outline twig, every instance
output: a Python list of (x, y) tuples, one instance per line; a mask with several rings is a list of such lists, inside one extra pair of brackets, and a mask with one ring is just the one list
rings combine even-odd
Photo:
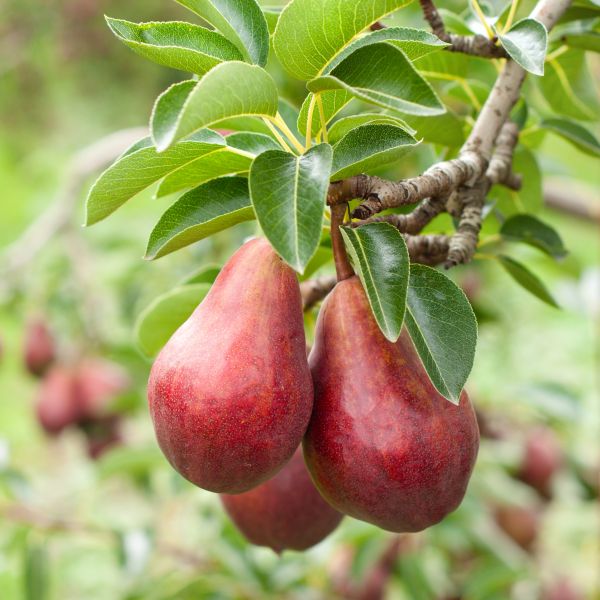
[(446, 39), (442, 39), (451, 45), (446, 50), (452, 52), (456, 52), (479, 57), (493, 59), (504, 58), (508, 58), (508, 54), (504, 48), (496, 44), (496, 38), (491, 39), (479, 34), (475, 34), (471, 36), (466, 36), (455, 34), (447, 34)]
[(313, 280), (307, 280), (300, 283), (300, 289), (303, 302), (303, 307), (305, 311), (311, 308), (325, 297), (334, 287), (337, 281), (336, 276), (323, 276)]
[(553, 209), (586, 221), (590, 221), (600, 225), (600, 205), (594, 202), (591, 198), (587, 199), (577, 193), (573, 193), (562, 190), (554, 185), (544, 185), (544, 201), (547, 206)]
[(447, 41), (447, 35), (441, 15), (438, 12), (433, 0), (420, 0), (421, 8), (425, 19), (429, 24), (433, 33), (445, 41)]
[[(517, 127), (506, 120), (519, 97), (525, 74), (524, 68), (509, 60), (502, 70), (457, 158), (434, 165), (419, 176), (398, 182), (392, 182), (376, 177), (361, 175), (331, 183), (327, 202), (333, 206), (358, 198), (364, 200), (353, 212), (353, 217), (364, 221), (383, 210), (424, 201), (421, 206), (428, 207), (425, 198), (446, 198), (446, 209), (460, 219), (458, 231), (450, 242), (448, 253), (444, 260), (447, 267), (469, 261), (472, 257), (478, 240), (484, 199), (493, 183), (502, 183), (516, 190), (522, 185), (520, 179), (511, 172), (512, 158), (517, 141)], [(531, 14), (550, 30), (570, 4), (570, 0), (541, 0)], [(420, 222), (428, 224), (428, 215), (422, 215), (420, 207), (407, 216), (396, 216), (385, 220), (395, 221), (399, 229), (417, 232)], [(438, 32), (445, 31), (432, 0), (421, 0), (426, 18)], [(430, 260), (421, 253), (420, 258)]]
[(363, 198), (366, 200), (354, 210), (352, 217), (364, 220), (383, 210), (409, 204), (413, 204), (428, 197), (444, 196), (471, 180), (476, 181), (487, 166), (487, 161), (477, 152), (466, 152), (459, 158), (439, 163), (433, 166), (421, 175), (414, 178), (397, 182), (392, 182), (375, 176), (359, 175), (331, 184), (328, 199), (329, 204), (345, 203), (354, 198)]
[(404, 235), (411, 261), (417, 263), (434, 266), (445, 262), (447, 258), (450, 244), (451, 237), (443, 234), (429, 234), (416, 236)]
[(483, 178), (473, 186), (460, 188), (457, 193), (459, 201), (462, 206), (461, 214), (457, 230), (450, 240), (448, 255), (444, 263), (446, 268), (469, 262), (475, 252), (482, 223), (482, 211), (489, 186), (488, 182)]
[(412, 234), (418, 233), (439, 214), (445, 210), (446, 204), (444, 199), (434, 197), (423, 200), (412, 212), (405, 214), (397, 214), (387, 215), (380, 217), (371, 217), (366, 220), (351, 223), (352, 227), (357, 227), (363, 224), (374, 222), (386, 222), (391, 224), (403, 233)]

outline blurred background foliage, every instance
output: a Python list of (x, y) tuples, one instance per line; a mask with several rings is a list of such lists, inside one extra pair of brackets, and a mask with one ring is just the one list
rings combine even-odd
[[(152, 264), (141, 260), (147, 234), (166, 205), (146, 193), (123, 208), (115, 218), (90, 230), (79, 230), (85, 189), (80, 189), (73, 226), (57, 234), (30, 263), (0, 282), (0, 597), (73, 600), (232, 598), (374, 598), (385, 581), (385, 598), (436, 600), (459, 598), (470, 600), (547, 598), (557, 600), (598, 597), (599, 534), (598, 471), (600, 465), (599, 358), (600, 277), (597, 223), (543, 207), (540, 216), (559, 230), (570, 253), (559, 265), (534, 248), (514, 246), (510, 251), (542, 277), (563, 308), (558, 312), (515, 286), (497, 264), (483, 260), (452, 272), (475, 306), (480, 325), (480, 341), (468, 390), (481, 414), (484, 437), (475, 474), (462, 507), (441, 524), (420, 535), (402, 539), (348, 518), (331, 538), (304, 554), (287, 552), (280, 558), (268, 549), (249, 547), (224, 515), (217, 498), (185, 482), (167, 464), (156, 445), (145, 403), (145, 382), (150, 365), (134, 345), (134, 319), (150, 301), (205, 264), (222, 264), (246, 236), (254, 233), (253, 225), (243, 224)], [(0, 7), (0, 175), (2, 195), (0, 253), (5, 251), (48, 206), (64, 197), (74, 154), (98, 138), (122, 128), (145, 126), (155, 96), (180, 76), (140, 59), (115, 40), (104, 23), (103, 14), (137, 21), (193, 19), (180, 5), (164, 0), (47, 0), (5, 0)], [(51, 325), (62, 361), (98, 355), (124, 366), (135, 385), (116, 399), (111, 410), (120, 416), (122, 442), (92, 461), (87, 453), (85, 428), (72, 428), (56, 439), (45, 436), (36, 419), (35, 404), (41, 383), (25, 371), (22, 355), (26, 319), (41, 315)], [(597, 162), (553, 135), (531, 138), (548, 191), (590, 197), (599, 182)], [(550, 489), (541, 494), (518, 477), (528, 442), (540, 432), (560, 447), (560, 461)], [(426, 144), (390, 176), (414, 173), (430, 164), (442, 151)], [(417, 5), (402, 12), (402, 24), (421, 24)], [(290, 101), (300, 103), (304, 91), (290, 83), (284, 90)], [(589, 63), (593, 74), (600, 75), (598, 60)]]

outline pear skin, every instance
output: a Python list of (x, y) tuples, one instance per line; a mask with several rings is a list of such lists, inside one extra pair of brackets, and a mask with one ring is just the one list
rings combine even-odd
[(359, 279), (352, 277), (338, 283), (321, 308), (317, 324), (314, 347), (309, 358), (315, 389), (315, 405), (304, 443), (307, 465), (321, 494), (338, 511), (394, 532), (415, 532), (429, 527), (457, 508), (463, 498), (477, 456), (479, 435), (476, 418), (467, 394), (463, 392), (458, 406), (443, 398), (433, 386), (406, 330), (395, 343), (388, 342), (378, 327)]
[(254, 489), (242, 494), (233, 495), (221, 494), (221, 500), (227, 512), (237, 527), (251, 543), (272, 548), (275, 552), (280, 553), (286, 549), (301, 551), (310, 548), (324, 539), (337, 527), (343, 516), (329, 505), (321, 496), (315, 487), (306, 468), (301, 449), (298, 449), (292, 458), (277, 475)]
[(309, 420), (313, 402), (313, 387), (306, 356), (301, 297), (297, 276), (264, 239), (254, 239), (241, 247), (223, 268), (205, 299), (163, 348), (152, 367), (148, 387), (149, 406), (159, 444), (170, 463), (181, 475), (200, 487), (213, 492), (238, 493), (248, 491), (275, 475), (292, 456), (301, 441)]

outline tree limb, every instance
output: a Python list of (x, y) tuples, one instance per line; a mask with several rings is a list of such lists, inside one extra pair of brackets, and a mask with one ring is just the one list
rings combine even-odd
[(300, 288), (303, 305), (305, 311), (311, 308), (325, 297), (333, 288), (336, 284), (337, 280), (335, 276), (331, 275), (332, 276), (324, 276), (311, 280), (307, 280), (300, 283)]
[[(446, 209), (460, 219), (458, 229), (450, 242), (447, 256), (443, 260), (448, 267), (469, 261), (473, 256), (477, 243), (485, 197), (493, 184), (502, 183), (516, 190), (521, 186), (520, 178), (512, 173), (512, 159), (517, 141), (518, 131), (515, 125), (507, 122), (511, 110), (519, 98), (526, 71), (516, 63), (508, 59), (499, 75), (492, 90), (479, 114), (470, 134), (460, 151), (458, 158), (435, 164), (421, 175), (410, 179), (394, 182), (366, 175), (358, 175), (329, 185), (328, 203), (333, 206), (358, 198), (364, 200), (353, 212), (352, 217), (364, 222), (383, 210), (424, 201), (411, 215), (398, 215), (384, 218), (403, 231), (417, 232), (421, 222), (426, 225), (429, 221), (430, 198), (446, 198)], [(531, 15), (550, 30), (570, 4), (570, 0), (540, 0)], [(426, 17), (433, 29), (444, 34), (443, 24), (431, 0), (420, 0)]]

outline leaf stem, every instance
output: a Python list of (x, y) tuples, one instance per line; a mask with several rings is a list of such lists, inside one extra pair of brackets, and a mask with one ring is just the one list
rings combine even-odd
[(554, 60), (563, 54), (568, 51), (569, 47), (566, 45), (562, 45), (546, 56), (545, 60), (546, 62), (550, 62)]
[(486, 18), (479, 4), (478, 0), (471, 0), (474, 9), (479, 19), (483, 25), (489, 38), (492, 39), (496, 36), (488, 23)]
[(302, 146), (288, 126), (285, 122), (280, 113), (277, 113), (275, 119), (275, 123), (284, 134), (287, 138), (298, 151), (302, 154), (304, 150)]
[(474, 92), (471, 86), (466, 79), (460, 79), (460, 84), (464, 91), (467, 96), (477, 111), (481, 111), (481, 105)]
[(316, 96), (316, 100), (318, 107), (320, 117), (321, 125), (321, 130), (323, 137), (323, 142), (328, 143), (327, 125), (323, 103), (322, 98), (320, 92)]
[(512, 25), (518, 6), (520, 0), (512, 0), (512, 1), (507, 20), (503, 28), (502, 32), (505, 33), (509, 30)]
[(307, 118), (306, 140), (305, 147), (307, 151), (311, 147), (312, 133), (312, 124), (314, 111), (316, 100), (316, 96), (317, 95), (313, 94), (309, 103)]
[(262, 119), (273, 134), (281, 146), (288, 152), (293, 154), (292, 150), (270, 120), (266, 118)]
[(340, 228), (343, 222), (347, 208), (347, 204), (336, 204), (331, 207), (331, 236), (334, 259), (336, 270), (337, 280), (340, 281), (350, 278), (354, 275), (354, 271), (351, 266), (346, 251)]

